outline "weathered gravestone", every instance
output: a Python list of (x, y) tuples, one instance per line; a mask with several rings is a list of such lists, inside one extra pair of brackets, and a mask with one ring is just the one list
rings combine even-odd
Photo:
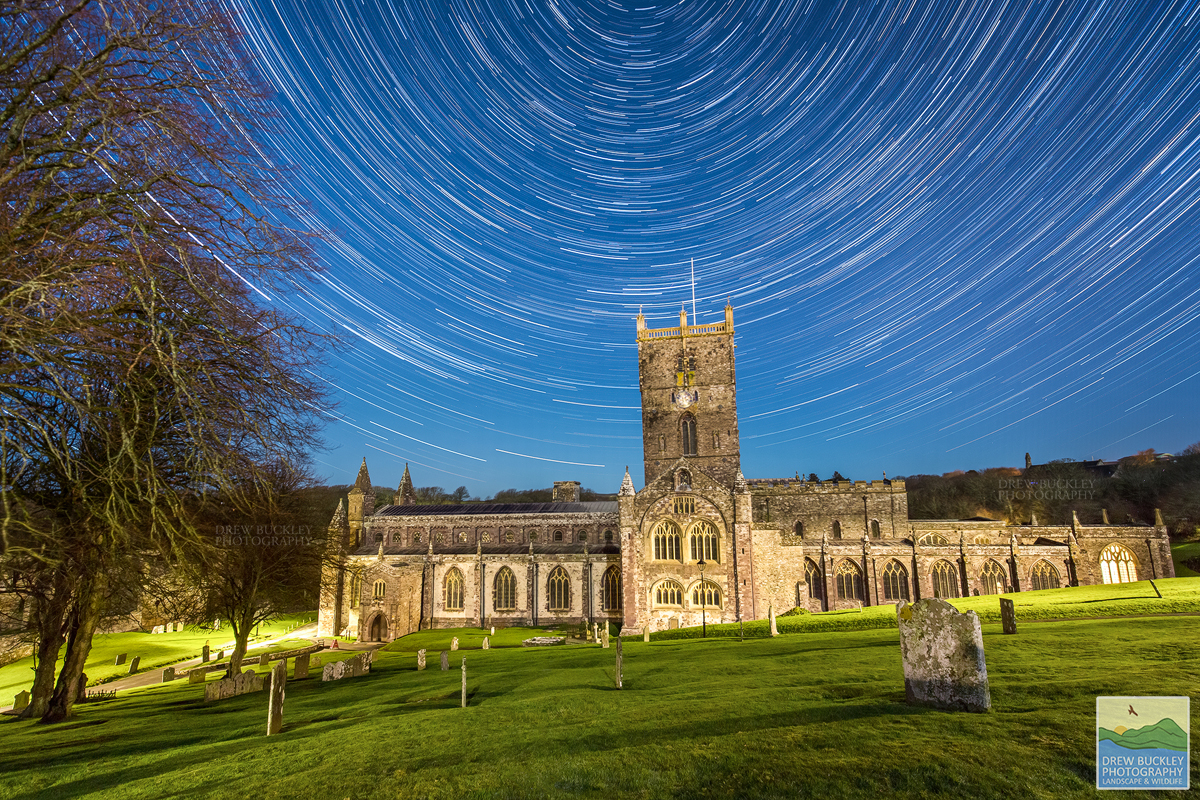
[(451, 642), (450, 651), (457, 651), (459, 646), (459, 641), (457, 637), (453, 637)]
[(495, 627), (493, 624), (490, 629), (490, 635), (494, 636), (495, 634)]
[(168, 683), (176, 679), (176, 669), (173, 667), (167, 667), (163, 670), (162, 677), (162, 683)]
[(461, 708), (467, 708), (467, 675), (466, 660), (463, 656), (461, 668), (462, 672), (461, 687)]
[(311, 654), (305, 653), (300, 655), (296, 656), (294, 663), (293, 680), (307, 679), (309, 675)]
[(593, 623), (592, 638), (594, 643), (599, 643), (600, 641), (598, 625), (597, 623)]
[(448, 651), (441, 651), (441, 657), (440, 662), (442, 671), (448, 671), (449, 667)]
[(218, 651), (216, 656), (216, 660), (222, 660), (224, 657), (224, 650)]
[(418, 671), (424, 670), (426, 667), (426, 649), (421, 649), (417, 651), (417, 667)]
[(287, 674), (286, 669), (286, 661), (282, 660), (272, 669), (268, 713), (267, 736), (281, 733), (283, 721), (283, 707)]
[(482, 645), (482, 649), (487, 650), (491, 647), (489, 641), (490, 637), (485, 636)]
[(650, 631), (648, 625), (644, 630), (643, 637), (643, 641), (647, 643), (650, 642)]
[(163, 634), (165, 630), (165, 627), (161, 625), (152, 628), (151, 634), (154, 635)]
[(188, 680), (190, 684), (204, 683), (206, 679), (206, 673), (201, 670), (193, 670), (188, 673)]
[(897, 604), (898, 623), (905, 680), (906, 699), (909, 703), (946, 709), (982, 712), (990, 709), (990, 693), (980, 623), (974, 611), (961, 614), (943, 599), (927, 598), (910, 605), (902, 601)]
[(260, 654), (258, 662), (259, 666), (268, 666), (270, 662), (270, 656), (268, 652)]
[(140, 656), (135, 656), (130, 662), (127, 674), (131, 675), (136, 673), (140, 664)]
[(207, 663), (210, 658), (210, 650), (209, 645), (203, 645), (201, 656), (201, 663)]
[(126, 663), (127, 655), (126, 653), (120, 653), (115, 658), (114, 665), (121, 665)]
[(1000, 598), (1000, 603), (1003, 631), (1004, 634), (1016, 634), (1016, 629), (1015, 608), (1014, 603), (1011, 599), (1005, 598)]
[(28, 706), (30, 698), (30, 692), (23, 690), (16, 695), (14, 701), (13, 710), (19, 712), (24, 710)]
[(248, 693), (262, 691), (264, 684), (263, 679), (257, 675), (253, 669), (248, 669), (241, 673), (213, 682), (208, 682), (205, 686), (205, 702), (211, 702), (226, 699)]
[(769, 608), (769, 621), (770, 625), (769, 632), (772, 637), (778, 636), (778, 633), (775, 615), (772, 604)]
[(623, 681), (622, 671), (623, 667), (622, 660), (622, 640), (617, 636), (615, 650), (615, 688), (619, 690), (622, 689)]
[(601, 634), (601, 640), (602, 648), (606, 649), (610, 647), (609, 633), (606, 625)]

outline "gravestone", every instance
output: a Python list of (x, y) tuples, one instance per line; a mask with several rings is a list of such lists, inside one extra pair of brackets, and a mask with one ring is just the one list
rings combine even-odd
[(314, 656), (311, 658), (310, 667), (313, 668), (319, 667), (323, 664), (320, 656)]
[(448, 671), (449, 667), (448, 651), (441, 651), (441, 658), (440, 662), (442, 671)]
[(13, 710), (19, 712), (24, 710), (28, 706), (30, 698), (30, 692), (23, 690), (16, 695), (14, 701)]
[(592, 637), (594, 643), (599, 643), (600, 639), (599, 635), (598, 624), (593, 622)]
[(462, 667), (461, 665), (462, 675), (461, 700), (461, 708), (467, 708), (467, 670), (465, 657), (462, 657)]
[(622, 640), (617, 636), (615, 650), (615, 688), (619, 690), (622, 689), (623, 680), (622, 671)]
[(644, 630), (643, 637), (643, 641), (646, 643), (650, 642), (650, 631), (648, 625)]
[(982, 712), (990, 709), (990, 693), (980, 623), (974, 611), (961, 614), (950, 604), (941, 599), (927, 598), (910, 605), (902, 601), (897, 604), (898, 623), (905, 682), (906, 698), (909, 703), (951, 710)]
[(268, 714), (267, 736), (281, 733), (283, 718), (283, 707), (287, 674), (285, 660), (281, 660), (272, 670)]
[(126, 663), (127, 653), (120, 653), (115, 658), (114, 665), (121, 665)]
[(601, 640), (602, 648), (607, 649), (610, 645), (609, 637), (609, 633), (606, 625), (601, 634)]
[(267, 653), (260, 654), (258, 662), (259, 666), (268, 666), (270, 662), (270, 655)]
[(176, 679), (176, 671), (174, 667), (168, 667), (163, 670), (162, 677), (162, 683), (168, 683)]
[(418, 671), (423, 671), (426, 667), (426, 649), (421, 649), (417, 651), (417, 667)]
[(221, 622), (219, 618), (214, 620), (213, 626), (213, 630), (220, 630), (221, 628)]
[(300, 655), (296, 656), (294, 663), (293, 680), (307, 679), (309, 676), (311, 654), (305, 653)]
[(153, 627), (151, 631), (152, 635), (156, 635), (164, 633), (165, 627), (161, 625)]
[(216, 660), (222, 660), (224, 657), (224, 650), (218, 651), (216, 656)]
[(1000, 603), (1003, 631), (1004, 634), (1016, 634), (1016, 629), (1015, 608), (1014, 603), (1011, 599), (1005, 598), (1000, 598)]
[(450, 651), (457, 651), (459, 646), (459, 641), (457, 637), (453, 637), (451, 642)]
[(201, 656), (201, 663), (207, 663), (210, 658), (210, 649), (207, 644), (203, 646)]
[(779, 635), (778, 634), (775, 615), (772, 604), (769, 609), (770, 636), (774, 637)]
[(482, 649), (487, 650), (491, 647), (489, 641), (490, 637), (485, 636), (482, 645)]
[(206, 678), (206, 672), (199, 670), (193, 670), (188, 673), (189, 684), (205, 683)]
[(136, 673), (138, 669), (140, 662), (140, 656), (135, 656), (130, 662), (127, 674), (131, 675)]
[(490, 635), (494, 636), (495, 634), (495, 627), (493, 624), (490, 629)]

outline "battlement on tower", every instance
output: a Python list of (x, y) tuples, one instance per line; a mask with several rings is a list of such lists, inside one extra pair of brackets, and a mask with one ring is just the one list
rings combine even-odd
[(644, 315), (640, 311), (636, 319), (637, 323), (636, 337), (639, 342), (648, 340), (725, 335), (732, 335), (734, 331), (732, 312), (732, 307), (727, 305), (725, 309), (725, 320), (721, 322), (696, 325), (688, 325), (686, 311), (681, 308), (680, 317), (680, 325), (676, 327), (651, 329), (647, 328)]

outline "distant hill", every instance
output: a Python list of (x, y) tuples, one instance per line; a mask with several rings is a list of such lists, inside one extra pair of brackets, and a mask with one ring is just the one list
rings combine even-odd
[(1135, 729), (1127, 729), (1122, 733), (1103, 728), (1099, 729), (1099, 740), (1110, 740), (1123, 748), (1135, 750), (1159, 748), (1187, 752), (1188, 737), (1181, 727), (1168, 717), (1154, 724)]

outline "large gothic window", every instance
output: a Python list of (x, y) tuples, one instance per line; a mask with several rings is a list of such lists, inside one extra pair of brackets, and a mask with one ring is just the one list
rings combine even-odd
[(655, 606), (671, 605), (682, 606), (683, 594), (683, 588), (677, 582), (670, 580), (665, 580), (658, 584), (654, 589), (652, 595)]
[(956, 598), (960, 596), (958, 577), (956, 568), (949, 561), (939, 560), (933, 565), (933, 578), (934, 596), (938, 598)]
[(835, 574), (838, 599), (857, 600), (861, 602), (864, 598), (862, 572), (860, 567), (852, 561), (846, 560), (839, 565)]
[(1102, 550), (1100, 556), (1100, 564), (1103, 584), (1133, 582), (1137, 581), (1136, 565), (1132, 555), (1125, 547), (1115, 543), (1109, 545)]
[(820, 570), (816, 563), (810, 559), (805, 559), (805, 576), (809, 597), (818, 601), (823, 599), (823, 583)]
[(1044, 560), (1039, 560), (1034, 566), (1031, 574), (1033, 590), (1038, 590), (1055, 589), (1060, 588), (1060, 577), (1058, 571), (1050, 564)]
[(682, 452), (684, 456), (694, 456), (698, 454), (697, 444), (696, 423), (695, 418), (688, 414), (682, 417), (680, 425), (682, 445)]
[(446, 574), (444, 588), (445, 610), (450, 611), (462, 611), (464, 607), (464, 580), (461, 572), (457, 568), (453, 568)]
[(672, 522), (665, 520), (656, 525), (653, 535), (654, 560), (680, 560), (681, 554), (681, 537), (678, 529)]
[(898, 561), (893, 559), (886, 564), (882, 572), (884, 592), (884, 598), (890, 601), (910, 600), (909, 586), (909, 578), (906, 568)]
[(602, 610), (612, 611), (621, 609), (621, 569), (614, 565), (609, 567), (602, 576), (601, 589), (602, 593), (601, 602)]
[(695, 561), (703, 560), (713, 562), (719, 562), (719, 549), (718, 534), (715, 526), (706, 521), (699, 521), (693, 527), (689, 537), (690, 547), (690, 560)]
[(919, 538), (918, 543), (922, 545), (943, 546), (949, 545), (949, 542), (946, 537), (940, 534), (930, 533), (924, 535)]
[(515, 575), (508, 566), (500, 568), (494, 579), (493, 594), (493, 604), (495, 612), (512, 611), (516, 609), (516, 582)]
[(570, 586), (568, 574), (561, 566), (557, 566), (551, 572), (547, 581), (548, 610), (553, 611), (568, 611), (571, 606)]
[(997, 562), (989, 559), (982, 572), (981, 577), (982, 593), (989, 595), (1001, 594), (1007, 592), (1007, 581), (1004, 568), (1000, 566)]
[(721, 604), (721, 593), (719, 587), (711, 581), (705, 580), (703, 584), (699, 584), (693, 588), (692, 601), (693, 606), (705, 608), (719, 608)]

